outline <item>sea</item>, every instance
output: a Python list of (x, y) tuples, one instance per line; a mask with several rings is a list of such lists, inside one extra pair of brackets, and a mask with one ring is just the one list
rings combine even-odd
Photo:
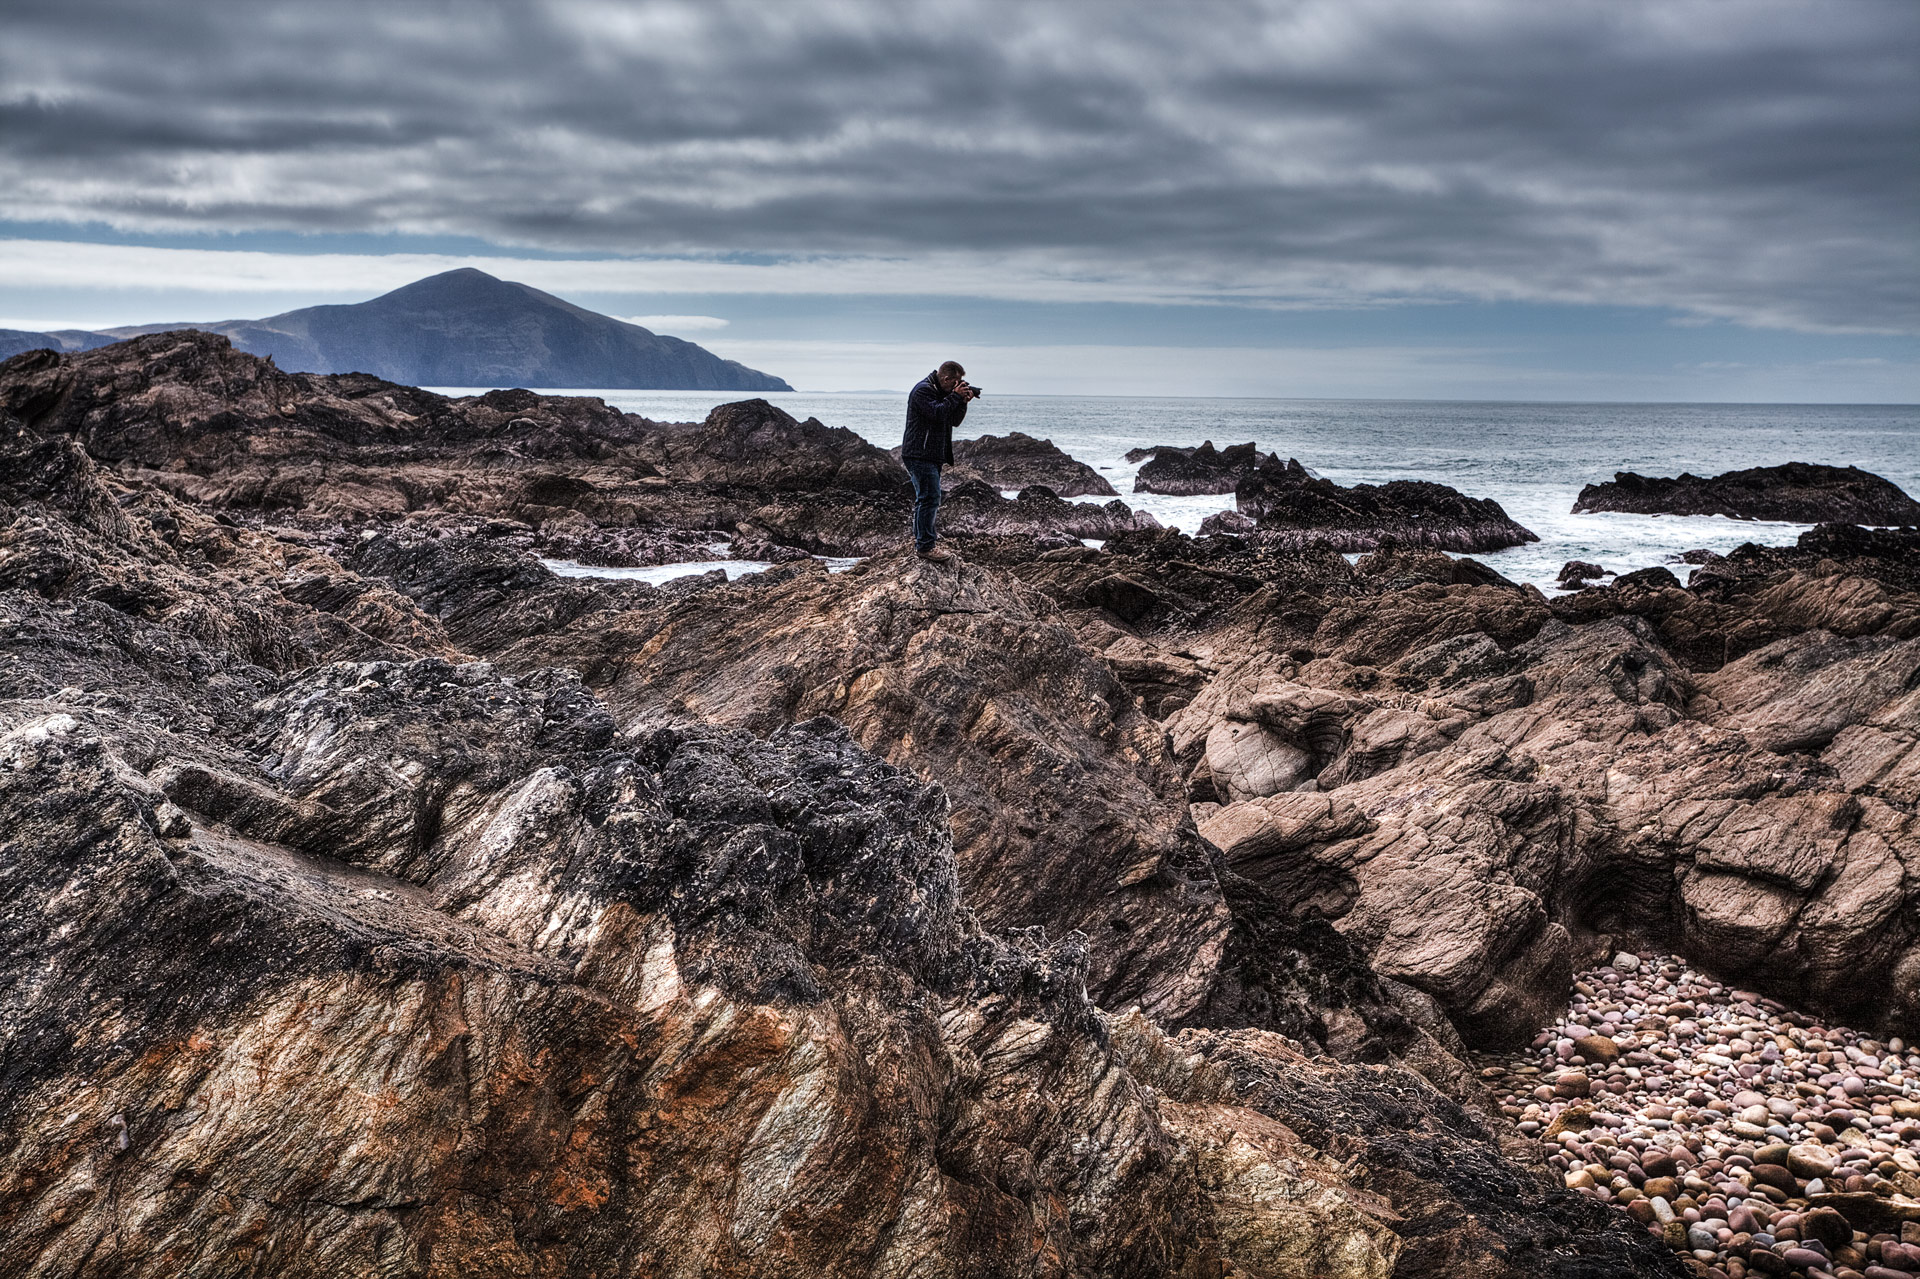
[[(1627, 470), (1650, 476), (1703, 475), (1794, 461), (1861, 467), (1920, 496), (1920, 405), (1701, 404), (1003, 396), (989, 392), (973, 404), (957, 438), (1021, 431), (1053, 443), (1106, 476), (1127, 504), (1190, 533), (1210, 514), (1234, 507), (1232, 494), (1178, 497), (1131, 492), (1137, 465), (1124, 460), (1128, 450), (1150, 445), (1255, 444), (1343, 485), (1418, 478), (1447, 484), (1472, 497), (1493, 499), (1541, 541), (1475, 556), (1506, 576), (1553, 593), (1561, 565), (1577, 558), (1618, 573), (1675, 562), (1687, 550), (1729, 551), (1745, 543), (1788, 545), (1809, 526), (1722, 518), (1571, 513), (1579, 489)], [(900, 443), (905, 394), (766, 393), (789, 414), (847, 428), (885, 449)], [(549, 389), (550, 394), (595, 395), (618, 408), (661, 421), (699, 421), (717, 404), (744, 398), (742, 393)], [(473, 394), (472, 388), (436, 388), (447, 394)]]

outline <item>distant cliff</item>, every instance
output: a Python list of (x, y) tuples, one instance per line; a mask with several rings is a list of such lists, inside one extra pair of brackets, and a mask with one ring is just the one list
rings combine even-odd
[(361, 372), (412, 385), (752, 391), (791, 391), (786, 381), (719, 357), (697, 345), (581, 308), (537, 289), (467, 268), (432, 276), (363, 303), (309, 307), (262, 319), (200, 324), (154, 324), (111, 330), (115, 338), (188, 327), (224, 334), (240, 351), (272, 358), (282, 370), (324, 373)]

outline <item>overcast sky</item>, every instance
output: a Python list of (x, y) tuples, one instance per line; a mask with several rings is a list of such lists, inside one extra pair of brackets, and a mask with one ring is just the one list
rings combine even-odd
[(951, 349), (1005, 391), (1920, 401), (1920, 2), (1734, 0), (1307, 0), (1218, 4), (780, 1), (315, 4), (64, 1), (9, 9), (0, 48), (0, 326), (36, 328), (255, 316), (317, 302), (358, 300), (441, 268), (470, 264), (694, 340), (817, 390), (909, 385), (931, 351)]

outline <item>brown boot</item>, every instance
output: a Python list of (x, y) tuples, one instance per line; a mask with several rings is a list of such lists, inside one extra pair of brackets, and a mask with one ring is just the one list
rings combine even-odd
[(937, 545), (927, 550), (917, 551), (918, 557), (923, 560), (938, 563), (947, 563), (953, 559), (952, 553), (943, 547)]

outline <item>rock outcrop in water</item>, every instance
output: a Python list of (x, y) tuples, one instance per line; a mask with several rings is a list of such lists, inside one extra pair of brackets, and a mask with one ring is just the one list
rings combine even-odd
[(1538, 540), (1537, 536), (1509, 518), (1496, 501), (1469, 497), (1447, 486), (1425, 481), (1393, 481), (1380, 486), (1362, 484), (1346, 488), (1310, 474), (1297, 460), (1268, 458), (1241, 478), (1235, 490), (1238, 520), (1212, 519), (1205, 530), (1228, 532), (1253, 531), (1270, 544), (1287, 549), (1318, 547), (1346, 552), (1374, 550), (1391, 543), (1458, 551), (1490, 551)]
[(1175, 495), (1225, 494), (1235, 492), (1241, 481), (1261, 465), (1267, 456), (1258, 452), (1252, 442), (1216, 450), (1210, 440), (1197, 447), (1163, 446), (1132, 450), (1126, 456), (1129, 462), (1144, 462), (1135, 476), (1134, 491)]
[(1650, 515), (1720, 515), (1734, 518), (1816, 524), (1831, 522), (1865, 525), (1920, 525), (1920, 504), (1887, 479), (1859, 469), (1790, 462), (1784, 465), (1738, 470), (1707, 478), (1684, 473), (1676, 478), (1652, 478), (1628, 472), (1616, 473), (1612, 482), (1583, 486), (1572, 509), (1574, 513), (1613, 511)]

